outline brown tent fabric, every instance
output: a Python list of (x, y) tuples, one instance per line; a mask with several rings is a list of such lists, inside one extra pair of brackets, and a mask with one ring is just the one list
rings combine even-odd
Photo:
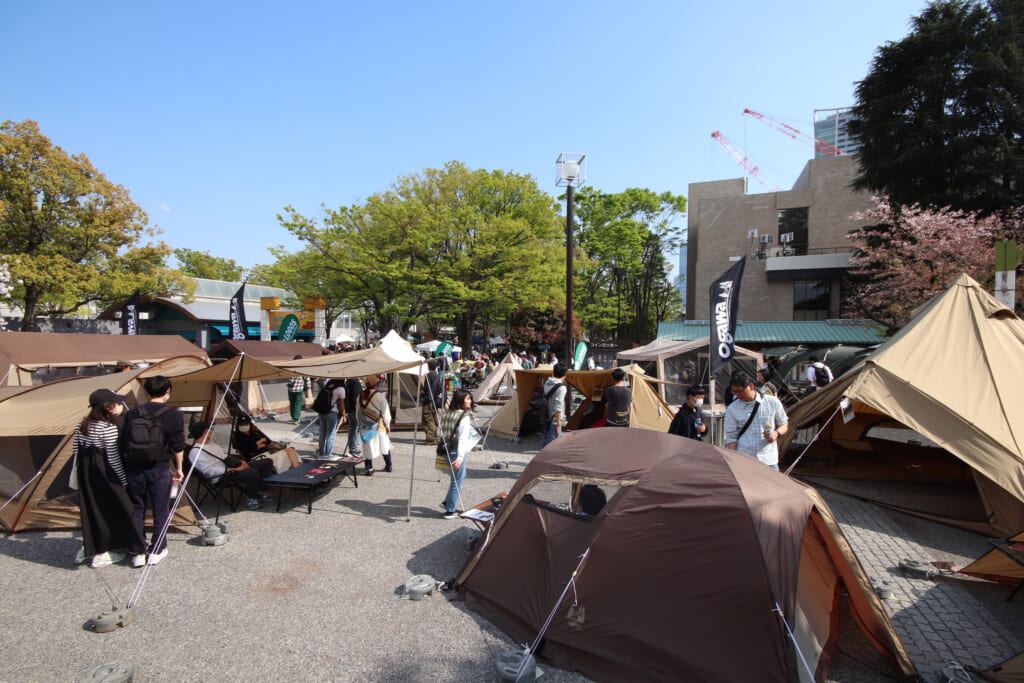
[[(599, 681), (696, 680), (783, 681), (808, 680), (777, 609), (785, 616), (817, 681), (824, 681), (837, 638), (840, 588), (850, 594), (850, 606), (861, 628), (904, 676), (914, 675), (914, 668), (888, 617), (828, 509), (815, 491), (743, 455), (665, 433), (632, 429), (599, 429), (572, 433), (553, 442), (532, 460), (511, 490), (490, 531), (456, 578), (467, 606), (489, 619), (516, 642), (533, 642), (585, 552), (589, 552), (563, 602), (559, 603), (539, 654), (560, 667), (577, 670)], [(538, 505), (526, 497), (538, 484), (554, 480), (619, 488), (596, 518), (586, 519)]]
[[(993, 549), (978, 559), (961, 569), (961, 573), (1000, 583), (1017, 584), (1024, 580), (1024, 567), (997, 549)], [(1008, 542), (1024, 549), (1024, 530), (1007, 539)]]
[(126, 361), (132, 364), (155, 363), (174, 357), (192, 357), (207, 360), (206, 352), (177, 335), (120, 335), (20, 332), (0, 332), (0, 386), (32, 385), (32, 372), (42, 368), (115, 367), (118, 361)]
[(275, 341), (243, 340), (226, 339), (222, 341), (210, 350), (210, 357), (215, 358), (229, 358), (244, 353), (249, 356), (265, 361), (276, 360), (292, 360), (296, 355), (300, 355), (304, 358), (314, 358), (324, 355), (324, 347), (319, 344)]
[(979, 673), (984, 680), (996, 683), (1024, 683), (1024, 652), (1021, 652), (1008, 660)]
[[(75, 426), (88, 412), (88, 397), (95, 389), (106, 388), (126, 395), (129, 408), (147, 399), (142, 383), (145, 377), (161, 373), (161, 363), (144, 370), (65, 380), (0, 394), (0, 505), (6, 504), (0, 514), (0, 525), (9, 533), (29, 530), (72, 529), (81, 528), (77, 493), (68, 486), (71, 462), (71, 441)], [(212, 400), (211, 386), (204, 394), (172, 395), (171, 406), (197, 405), (207, 410)], [(178, 527), (192, 526), (196, 523), (191, 508), (179, 506), (171, 524)], [(206, 365), (207, 360), (192, 357), (193, 367)], [(179, 359), (174, 363), (180, 368), (183, 362)]]
[[(955, 483), (939, 477), (949, 470), (946, 453), (970, 468), (967, 472), (980, 498), (981, 520), (932, 513), (930, 517), (978, 531), (1006, 536), (1024, 527), (1024, 401), (1020, 389), (1024, 382), (1024, 322), (964, 274), (943, 293), (932, 300), (909, 324), (857, 366), (789, 410), (790, 430), (780, 441), (783, 450), (793, 441), (798, 429), (826, 421), (844, 396), (852, 399), (856, 410), (868, 409), (881, 419), (857, 422), (865, 429), (887, 417), (897, 427), (911, 428), (935, 443), (939, 448), (894, 447), (865, 438), (864, 430), (837, 440), (824, 433), (808, 453), (811, 465), (816, 452), (827, 452), (830, 468), (815, 468), (812, 473), (823, 476), (847, 476), (878, 481), (915, 474), (919, 480), (943, 485)], [(844, 458), (854, 471), (841, 473)], [(797, 472), (811, 475), (810, 467)]]

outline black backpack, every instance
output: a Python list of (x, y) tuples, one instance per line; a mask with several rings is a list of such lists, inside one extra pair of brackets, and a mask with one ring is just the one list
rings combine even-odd
[(125, 457), (127, 462), (148, 466), (160, 462), (168, 460), (168, 455), (164, 440), (164, 431), (160, 416), (173, 408), (164, 404), (150, 412), (145, 405), (138, 407), (127, 423), (125, 430)]
[(326, 414), (332, 412), (332, 396), (334, 388), (333, 383), (328, 382), (319, 392), (314, 400), (312, 407), (314, 411), (320, 414)]
[(830, 371), (823, 363), (818, 362), (813, 364), (815, 372), (815, 385), (818, 387), (825, 387), (831, 382)]
[(558, 386), (554, 386), (546, 394), (539, 391), (535, 392), (528, 405), (527, 413), (524, 417), (521, 432), (525, 434), (532, 433), (537, 433), (544, 434), (550, 427), (551, 423), (548, 408), (548, 400), (553, 393), (558, 389)]

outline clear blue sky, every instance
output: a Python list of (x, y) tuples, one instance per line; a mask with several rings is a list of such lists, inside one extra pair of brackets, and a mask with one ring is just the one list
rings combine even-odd
[[(249, 266), (272, 261), (267, 246), (299, 247), (275, 217), (289, 203), (307, 215), (318, 215), (321, 202), (332, 208), (352, 204), (387, 188), (397, 177), (458, 159), (471, 167), (528, 173), (556, 197), (555, 160), (561, 151), (588, 155), (588, 185), (609, 193), (638, 186), (686, 195), (688, 183), (743, 176), (743, 171), (709, 136), (717, 129), (747, 151), (780, 186), (790, 186), (813, 150), (742, 114), (748, 106), (812, 133), (812, 110), (852, 105), (854, 83), (864, 76), (877, 46), (907, 35), (910, 18), (925, 8), (924, 0), (696, 3), (683, 0), (569, 3), (533, 2), (261, 2), (257, 1), (103, 2), (46, 0), (5, 3), (0, 29), (0, 119), (36, 119), (45, 135), (70, 153), (85, 153), (108, 178), (127, 187), (171, 246), (204, 250)], [(750, 192), (766, 191), (751, 178)]]

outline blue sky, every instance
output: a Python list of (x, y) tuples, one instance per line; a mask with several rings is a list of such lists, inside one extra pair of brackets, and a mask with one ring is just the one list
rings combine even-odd
[[(791, 185), (813, 150), (742, 114), (744, 107), (763, 112), (812, 134), (812, 110), (852, 105), (854, 83), (864, 76), (877, 46), (907, 35), (910, 19), (926, 6), (923, 0), (704, 3), (661, 1), (567, 3), (409, 2), (94, 2), (42, 0), (6, 3), (0, 33), (0, 119), (36, 119), (45, 135), (70, 153), (85, 153), (106, 177), (125, 186), (172, 246), (204, 250), (249, 266), (272, 261), (267, 246), (300, 247), (275, 219), (287, 204), (315, 216), (321, 206), (347, 206), (385, 189), (398, 177), (457, 159), (473, 167), (530, 174), (555, 197), (555, 161), (560, 152), (587, 153), (588, 185), (609, 193), (638, 186), (686, 195), (689, 183), (743, 176), (744, 172), (709, 136), (717, 129), (741, 147), (783, 188)], [(751, 178), (750, 192), (766, 190)]]

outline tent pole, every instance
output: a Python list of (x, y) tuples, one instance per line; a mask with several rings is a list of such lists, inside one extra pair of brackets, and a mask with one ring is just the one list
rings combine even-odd
[[(414, 435), (412, 455), (412, 459), (410, 467), (409, 492), (407, 502), (407, 522), (411, 522), (411, 504), (413, 492), (415, 463), (416, 459), (416, 450), (418, 439), (418, 427), (422, 411), (422, 407), (415, 412), (414, 427)], [(419, 374), (418, 372), (417, 407), (419, 402), (418, 400), (422, 395), (424, 372), (426, 368), (426, 361), (421, 361)]]

